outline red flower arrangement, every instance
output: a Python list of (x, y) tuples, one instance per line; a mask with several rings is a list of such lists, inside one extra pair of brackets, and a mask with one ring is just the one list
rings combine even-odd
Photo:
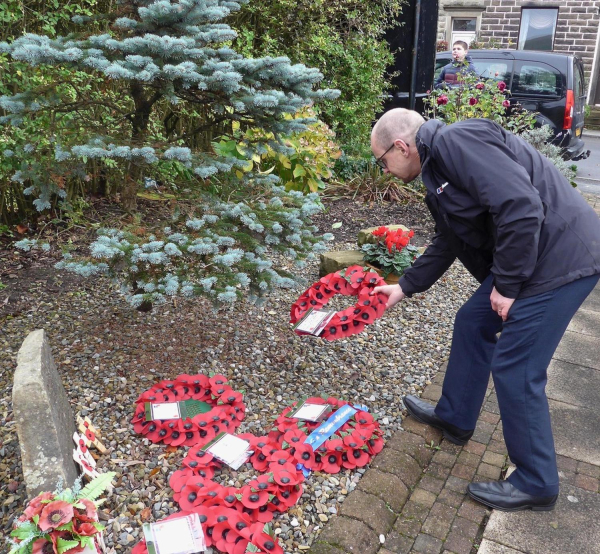
[[(227, 385), (227, 379), (220, 374), (209, 378), (205, 375), (180, 375), (174, 380), (163, 380), (144, 393), (136, 401), (137, 406), (132, 421), (135, 432), (143, 435), (154, 443), (163, 443), (174, 446), (188, 446), (208, 442), (221, 432), (233, 432), (239, 425), (244, 416), (245, 408), (242, 395)], [(145, 402), (163, 403), (183, 401), (189, 399), (199, 400), (213, 406), (212, 410), (187, 419), (146, 421)]]
[[(294, 406), (290, 406), (276, 419), (274, 428), (267, 436), (258, 437), (251, 434), (237, 435), (250, 443), (253, 453), (248, 461), (256, 470), (264, 473), (240, 488), (225, 486), (212, 481), (215, 471), (223, 465), (209, 453), (203, 452), (199, 444), (191, 448), (182, 463), (184, 468), (172, 473), (169, 483), (174, 492), (173, 497), (183, 511), (168, 517), (175, 517), (189, 513), (197, 513), (203, 526), (207, 546), (229, 554), (245, 554), (250, 545), (259, 552), (271, 554), (283, 554), (283, 550), (265, 526), (273, 517), (275, 512), (284, 512), (296, 503), (303, 493), (304, 474), (298, 464), (314, 470), (337, 473), (343, 468), (364, 467), (383, 447), (382, 432), (376, 420), (367, 412), (359, 411), (316, 451), (303, 441), (321, 424), (299, 420), (287, 416)], [(306, 402), (318, 404), (328, 403), (334, 412), (349, 403), (331, 398), (310, 398)], [(133, 549), (132, 554), (148, 554), (143, 540)], [(353, 285), (344, 279), (348, 287)], [(210, 442), (205, 438), (200, 443)], [(340, 288), (347, 286), (339, 282)]]
[(292, 306), (289, 320), (293, 324), (303, 317), (310, 308), (319, 310), (325, 306), (334, 295), (339, 294), (346, 296), (358, 296), (358, 301), (354, 306), (338, 312), (330, 320), (320, 336), (330, 341), (350, 336), (361, 332), (364, 327), (383, 315), (387, 302), (387, 296), (381, 293), (371, 296), (371, 291), (377, 286), (385, 285), (384, 281), (377, 273), (366, 270), (362, 266), (355, 265), (344, 270), (326, 275), (304, 292)]
[(85, 547), (96, 550), (97, 540), (101, 545), (101, 533), (104, 527), (99, 521), (95, 500), (110, 484), (116, 473), (112, 472), (100, 475), (82, 489), (78, 479), (73, 487), (52, 493), (44, 492), (32, 499), (28, 504), (22, 516), (17, 519), (9, 541), (11, 546), (10, 554), (57, 554), (67, 551), (74, 554), (84, 551)]

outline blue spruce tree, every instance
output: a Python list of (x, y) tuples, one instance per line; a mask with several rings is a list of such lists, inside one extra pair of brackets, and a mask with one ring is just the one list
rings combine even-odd
[[(335, 99), (337, 91), (315, 89), (322, 76), (319, 70), (291, 64), (287, 57), (244, 58), (228, 47), (236, 33), (221, 21), (247, 0), (120, 0), (115, 13), (91, 18), (73, 18), (82, 31), (56, 39), (28, 33), (9, 44), (0, 42), (0, 51), (33, 66), (61, 68), (60, 76), (70, 72), (74, 77), (0, 98), (0, 106), (7, 115), (0, 118), (1, 124), (17, 126), (37, 121), (59, 121), (68, 115), (68, 123), (51, 127), (44, 148), (29, 143), (12, 155), (21, 157), (21, 167), (12, 178), (35, 197), (37, 210), (49, 209), (53, 198), (66, 196), (57, 173), (83, 179), (92, 160), (119, 171), (123, 178), (121, 200), (125, 209), (135, 210), (137, 193), (150, 167), (175, 162), (202, 181), (223, 175), (230, 180), (248, 161), (214, 154), (202, 139), (216, 127), (265, 128), (253, 144), (247, 144), (245, 154), (251, 158), (264, 152), (266, 145), (277, 152), (290, 154), (282, 138), (305, 129), (312, 119), (288, 116), (321, 99)], [(298, 264), (324, 246), (309, 219), (319, 207), (318, 196), (285, 192), (273, 174), (244, 172), (238, 187), (249, 187), (248, 199), (240, 203), (206, 194), (195, 212), (144, 239), (125, 231), (105, 229), (91, 246), (91, 256), (85, 260), (68, 258), (60, 265), (84, 275), (108, 273), (123, 281), (130, 302), (137, 307), (163, 302), (168, 296), (205, 294), (219, 302), (230, 303), (247, 291), (258, 296), (273, 286), (291, 286), (292, 276), (273, 267), (266, 254), (272, 249), (294, 258)], [(169, 117), (175, 113), (202, 114), (173, 129), (165, 131)], [(48, 144), (53, 149), (54, 179), (36, 157), (48, 154)], [(94, 35), (89, 31), (102, 21), (108, 31)], [(36, 242), (25, 240), (21, 247), (31, 248)]]

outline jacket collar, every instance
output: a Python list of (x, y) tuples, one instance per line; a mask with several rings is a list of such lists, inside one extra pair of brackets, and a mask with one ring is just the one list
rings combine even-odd
[(421, 163), (421, 170), (428, 164), (430, 158), (431, 150), (436, 135), (441, 128), (445, 127), (445, 125), (441, 120), (432, 119), (425, 122), (420, 128), (416, 135), (416, 143)]

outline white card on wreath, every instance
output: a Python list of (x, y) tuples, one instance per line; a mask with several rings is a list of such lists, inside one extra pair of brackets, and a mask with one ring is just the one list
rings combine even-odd
[(236, 470), (246, 462), (251, 453), (249, 450), (250, 444), (249, 442), (238, 437), (227, 433), (222, 433), (215, 438), (213, 442), (208, 444), (206, 450), (208, 452), (224, 463), (228, 464), (232, 469)]
[(328, 411), (329, 411), (330, 407), (328, 404), (314, 404), (304, 403), (291, 417), (304, 420), (316, 422), (320, 420), (321, 416)]
[(317, 310), (309, 309), (306, 313), (293, 327), (294, 331), (318, 336), (337, 312), (334, 310), (324, 311), (326, 310)]
[(180, 407), (178, 402), (171, 402), (169, 403), (155, 403), (151, 404), (152, 414), (152, 419), (156, 420), (181, 419)]
[(205, 551), (206, 547), (204, 535), (198, 515), (194, 513), (189, 515), (150, 524), (144, 524), (143, 528), (149, 551), (158, 554), (193, 554)]

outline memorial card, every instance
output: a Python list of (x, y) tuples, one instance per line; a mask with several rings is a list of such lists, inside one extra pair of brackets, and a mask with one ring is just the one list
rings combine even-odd
[(250, 446), (249, 442), (227, 433), (220, 433), (201, 450), (208, 452), (222, 462), (228, 465), (233, 469), (236, 470), (247, 461), (252, 452), (248, 450)]
[(314, 404), (303, 402), (287, 415), (288, 417), (315, 422), (321, 421), (330, 410), (331, 406), (327, 404)]
[(211, 410), (212, 406), (205, 402), (191, 399), (178, 402), (151, 403), (149, 402), (145, 403), (145, 409), (146, 421), (158, 420), (185, 419), (191, 418), (201, 413), (205, 413)]
[(143, 528), (149, 554), (195, 554), (206, 550), (206, 546), (204, 536), (198, 514), (191, 514), (181, 517), (157, 522), (150, 524), (144, 524)]
[(315, 336), (319, 336), (328, 323), (337, 312), (334, 310), (314, 310), (311, 308), (306, 313), (293, 327), (293, 330), (299, 333), (314, 335)]

